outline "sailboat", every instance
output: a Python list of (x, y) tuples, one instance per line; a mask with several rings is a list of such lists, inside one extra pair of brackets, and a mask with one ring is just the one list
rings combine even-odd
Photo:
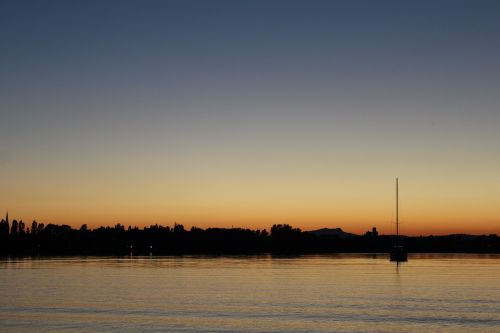
[(399, 230), (399, 195), (398, 190), (399, 192), (398, 183), (398, 178), (396, 178), (396, 241), (394, 246), (390, 254), (390, 261), (401, 262), (403, 262), (407, 261), (407, 253), (404, 248), (400, 243)]

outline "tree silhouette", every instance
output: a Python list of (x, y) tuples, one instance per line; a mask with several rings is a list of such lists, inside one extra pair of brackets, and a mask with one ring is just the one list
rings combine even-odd
[[(154, 255), (202, 253), (211, 254), (238, 254), (269, 253), (284, 254), (354, 252), (389, 252), (394, 243), (394, 235), (365, 235), (361, 236), (350, 234), (341, 238), (338, 234), (318, 234), (302, 231), (287, 224), (274, 224), (268, 234), (267, 230), (256, 230), (237, 228), (210, 228), (204, 229), (193, 226), (187, 231), (182, 224), (175, 223), (173, 228), (156, 224), (142, 229), (130, 226), (126, 229), (122, 224), (118, 223), (113, 227), (101, 227), (90, 230), (85, 223), (78, 229), (74, 229), (67, 225), (44, 224), (33, 221), (31, 225), (31, 233), (26, 233), (24, 223), (13, 219), (10, 231), (8, 222), (3, 219), (0, 223), (0, 256), (17, 255), (130, 255), (149, 255), (154, 248)], [(500, 239), (497, 235), (481, 236), (459, 235), (448, 235), (450, 236), (400, 237), (410, 252), (475, 252), (500, 253)]]
[(18, 224), (17, 220), (14, 219), (12, 222), (12, 224), (10, 234), (13, 235), (17, 235), (18, 231)]
[(25, 234), (25, 225), (23, 221), (21, 220), (20, 219), (18, 226), (18, 233), (21, 234)]
[(38, 231), (38, 225), (36, 221), (37, 220), (33, 220), (31, 227), (31, 234), (35, 235)]

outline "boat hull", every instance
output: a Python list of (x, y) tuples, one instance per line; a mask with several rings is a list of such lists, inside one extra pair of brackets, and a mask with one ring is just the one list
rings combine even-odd
[(402, 246), (397, 246), (391, 251), (390, 256), (390, 261), (399, 262), (406, 262), (407, 260), (407, 253)]

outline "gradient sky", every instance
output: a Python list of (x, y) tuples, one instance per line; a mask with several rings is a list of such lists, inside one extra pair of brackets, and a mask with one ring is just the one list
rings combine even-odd
[(119, 223), (127, 225), (173, 224), (267, 228), (274, 223), (289, 223), (307, 230), (322, 227), (339, 227), (352, 232), (363, 232), (376, 225), (383, 234), (394, 231), (394, 178), (400, 178), (402, 232), (407, 234), (500, 233), (500, 1), (72, 1), (0, 1), (0, 209), (9, 209), (11, 217), (48, 223), (97, 226)]

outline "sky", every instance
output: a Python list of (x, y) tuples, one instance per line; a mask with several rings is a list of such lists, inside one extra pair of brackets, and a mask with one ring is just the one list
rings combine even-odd
[(395, 232), (395, 178), (399, 176), (401, 229), (403, 234), (500, 233), (500, 1), (271, 1), (45, 1), (1, 0), (0, 5), (0, 211), (8, 209), (11, 219), (94, 227), (102, 225), (169, 225), (268, 228), (274, 223), (287, 223), (305, 230), (326, 227), (361, 233), (376, 226), (382, 234)]

